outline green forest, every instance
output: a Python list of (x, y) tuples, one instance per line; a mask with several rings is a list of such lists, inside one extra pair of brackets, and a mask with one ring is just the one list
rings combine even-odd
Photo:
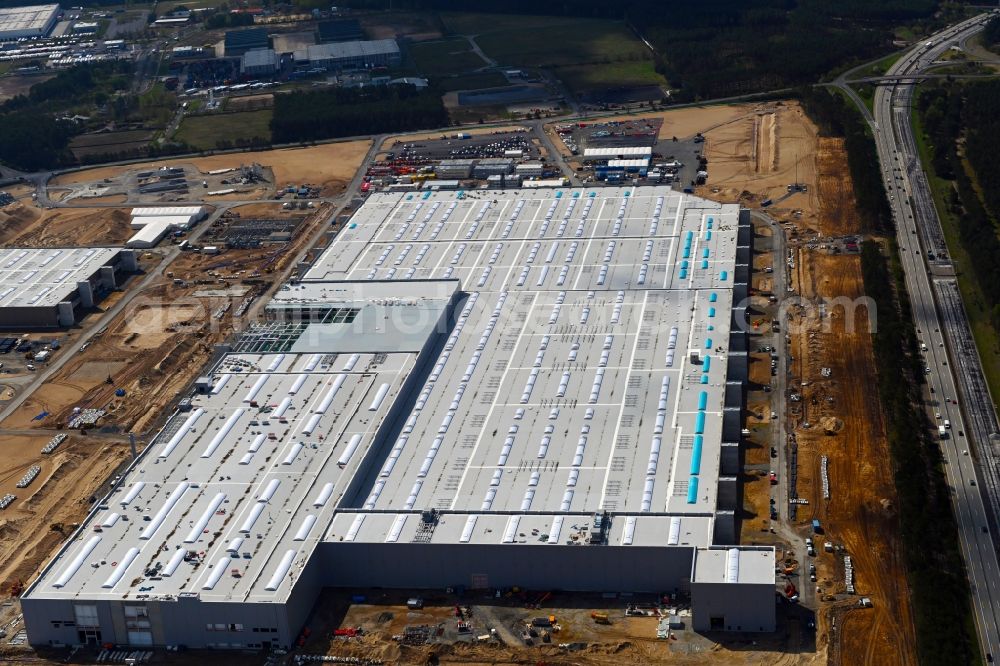
[[(993, 328), (1000, 332), (1000, 244), (997, 234), (997, 221), (1000, 217), (1000, 82), (989, 81), (970, 84), (944, 83), (924, 90), (918, 98), (918, 110), (922, 125), (932, 149), (932, 167), (937, 176), (953, 182), (946, 205), (956, 219), (961, 243), (970, 260), (971, 269), (987, 303)], [(957, 148), (961, 138), (968, 167)]]
[(429, 90), (418, 92), (414, 86), (393, 86), (358, 88), (335, 88), (317, 91), (297, 92), (275, 96), (274, 116), (271, 122), (272, 142), (276, 144), (317, 140), (331, 138), (440, 127), (448, 125), (448, 117), (439, 91)]

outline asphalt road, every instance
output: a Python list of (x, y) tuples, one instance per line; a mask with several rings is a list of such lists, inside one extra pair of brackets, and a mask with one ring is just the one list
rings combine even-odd
[[(919, 337), (926, 346), (927, 411), (937, 436), (937, 426), (948, 420), (951, 426), (941, 443), (947, 480), (952, 490), (961, 546), (971, 586), (975, 618), (983, 653), (1000, 656), (1000, 571), (993, 536), (996, 528), (988, 508), (998, 506), (997, 453), (993, 438), (998, 429), (994, 405), (989, 395), (947, 257), (941, 254), (944, 246), (940, 224), (924, 171), (916, 151), (911, 118), (913, 84), (903, 79), (894, 84), (877, 87), (874, 100), (874, 117), (865, 112), (875, 131), (879, 158), (896, 225), (906, 284)], [(921, 73), (955, 42), (962, 42), (981, 28), (986, 15), (980, 15), (928, 37), (886, 71), (889, 78)], [(933, 261), (928, 260), (928, 250), (937, 256)], [(956, 381), (955, 364), (960, 381)]]

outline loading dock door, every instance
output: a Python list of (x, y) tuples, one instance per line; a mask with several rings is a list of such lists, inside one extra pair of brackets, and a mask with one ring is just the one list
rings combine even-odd
[(130, 646), (145, 647), (149, 647), (153, 645), (152, 633), (150, 631), (130, 630), (127, 632), (128, 638), (128, 642)]

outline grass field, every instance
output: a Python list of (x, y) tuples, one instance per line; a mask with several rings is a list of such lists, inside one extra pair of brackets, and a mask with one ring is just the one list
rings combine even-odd
[(546, 28), (554, 25), (579, 22), (580, 19), (550, 16), (541, 16), (510, 14), (464, 13), (442, 12), (440, 18), (445, 28), (449, 33), (459, 35), (476, 35), (499, 31), (519, 30), (524, 29)]
[(598, 64), (622, 61), (647, 59), (651, 57), (645, 46), (621, 23), (593, 20), (552, 18), (549, 25), (491, 30), (478, 36), (475, 41), (487, 55), (506, 65), (533, 67), (547, 67), (565, 65)]
[[(1000, 395), (1000, 337), (992, 326), (987, 300), (970, 270), (956, 270), (956, 278), (979, 355), (985, 379), (993, 396)], [(956, 267), (971, 266), (971, 262), (960, 241), (957, 221), (946, 205), (947, 197), (952, 189), (952, 183), (935, 175), (931, 165), (930, 148), (926, 143), (918, 112), (914, 109), (911, 114), (916, 142), (921, 162), (925, 168), (937, 211), (941, 221), (946, 243), (952, 260)]]
[(456, 124), (462, 124), (484, 122), (488, 122), (508, 119), (510, 115), (505, 105), (484, 105), (473, 107), (464, 107), (460, 106), (449, 109), (449, 115), (452, 122)]
[(139, 97), (139, 107), (137, 111), (131, 114), (148, 126), (163, 127), (170, 121), (176, 108), (176, 94), (166, 90), (161, 84), (156, 84)]
[(219, 141), (227, 141), (236, 144), (240, 142), (248, 142), (256, 138), (269, 141), (271, 135), (269, 124), (273, 113), (272, 109), (245, 112), (192, 116), (185, 117), (174, 137), (200, 150), (217, 149)]
[(903, 55), (905, 51), (900, 51), (889, 55), (874, 63), (869, 67), (861, 70), (855, 74), (859, 77), (870, 76), (881, 76), (885, 74), (891, 66), (895, 64)]
[(495, 71), (474, 73), (441, 79), (439, 85), (443, 91), (468, 90), (503, 86), (508, 83), (507, 78), (500, 73)]
[(409, 52), (417, 68), (424, 76), (431, 77), (447, 76), (466, 72), (488, 65), (472, 49), (467, 40), (460, 37), (449, 38), (410, 45)]
[(870, 112), (874, 112), (874, 96), (876, 88), (870, 83), (853, 83), (855, 84), (850, 84), (855, 90), (859, 96), (865, 103), (869, 111)]
[(626, 61), (595, 65), (558, 67), (553, 70), (560, 80), (575, 93), (599, 89), (619, 88), (648, 85), (663, 85), (667, 82), (654, 68), (653, 62), (648, 60)]
[(665, 84), (663, 77), (656, 73), (648, 49), (624, 24), (619, 22), (561, 17), (444, 13), (441, 17), (446, 29), (454, 34), (475, 35), (475, 41), (485, 54), (503, 66), (550, 68), (575, 93), (602, 89)]

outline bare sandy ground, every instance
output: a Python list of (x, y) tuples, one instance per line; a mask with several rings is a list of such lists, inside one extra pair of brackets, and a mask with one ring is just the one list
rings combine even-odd
[(217, 169), (236, 167), (242, 164), (258, 163), (270, 167), (274, 173), (277, 186), (308, 183), (326, 188), (344, 184), (352, 179), (371, 145), (370, 139), (279, 150), (227, 154), (198, 158), (184, 158), (151, 162), (143, 165), (128, 165), (100, 167), (58, 176), (51, 181), (53, 185), (77, 184), (116, 177), (130, 170), (185, 164), (195, 165), (202, 173)]
[[(708, 182), (695, 193), (717, 201), (738, 202), (755, 208), (768, 198), (775, 202), (768, 211), (779, 220), (793, 216), (812, 227), (816, 224), (819, 207), (816, 160), (819, 141), (815, 127), (797, 103), (784, 103), (741, 107), (746, 110), (724, 121), (722, 115), (712, 119), (705, 126), (715, 123), (713, 128), (701, 130), (705, 136), (704, 154), (708, 160)], [(787, 193), (787, 186), (797, 181), (807, 186), (807, 191), (796, 193), (783, 202), (777, 200)]]
[(634, 119), (638, 117), (647, 118), (661, 118), (663, 122), (658, 135), (660, 139), (674, 137), (683, 138), (693, 136), (699, 132), (704, 133), (753, 112), (754, 106), (747, 104), (734, 104), (732, 105), (710, 105), (677, 109), (659, 112), (641, 112), (633, 114), (596, 119), (595, 122), (616, 121)]
[[(396, 141), (410, 142), (424, 140), (434, 140), (439, 139), (443, 136), (452, 136), (457, 133), (456, 131), (444, 132), (439, 131), (437, 132), (429, 132), (388, 137), (386, 141), (383, 145), (388, 148)], [(460, 132), (475, 136), (489, 134), (511, 132), (525, 129), (524, 126), (516, 125), (509, 126), (481, 128), (463, 129)]]

